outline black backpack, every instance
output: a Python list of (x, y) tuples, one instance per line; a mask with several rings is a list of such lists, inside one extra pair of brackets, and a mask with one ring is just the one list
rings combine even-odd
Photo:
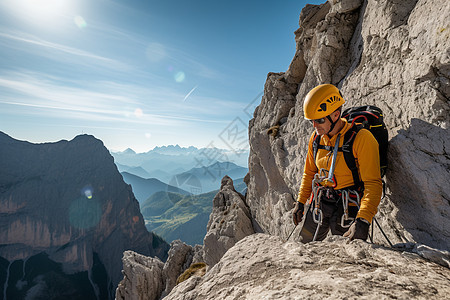
[[(355, 186), (359, 188), (363, 188), (363, 184), (359, 177), (358, 171), (352, 149), (354, 139), (360, 129), (364, 128), (370, 131), (376, 139), (379, 145), (380, 163), (380, 169), (381, 177), (384, 177), (388, 164), (387, 158), (388, 144), (388, 132), (383, 120), (383, 113), (381, 109), (375, 106), (368, 105), (364, 106), (349, 108), (343, 111), (342, 115), (352, 126), (350, 130), (348, 130), (344, 136), (343, 146), (337, 150), (343, 152), (345, 161), (349, 169), (351, 170)], [(320, 135), (315, 135), (313, 142), (313, 148), (314, 158), (316, 157), (318, 149), (325, 149), (330, 150), (330, 148), (320, 144)]]

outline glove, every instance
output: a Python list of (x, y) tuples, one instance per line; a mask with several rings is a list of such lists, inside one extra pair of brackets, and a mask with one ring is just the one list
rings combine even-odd
[(298, 225), (302, 220), (304, 209), (304, 204), (301, 204), (303, 203), (297, 201), (294, 208), (293, 213), (293, 221), (295, 225)]
[(348, 237), (350, 240), (359, 239), (363, 240), (367, 240), (369, 229), (370, 224), (366, 221), (360, 218), (358, 218), (350, 227), (348, 231), (343, 234), (344, 237)]

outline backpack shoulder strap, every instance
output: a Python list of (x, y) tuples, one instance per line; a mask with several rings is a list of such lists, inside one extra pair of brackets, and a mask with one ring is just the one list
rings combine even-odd
[(318, 147), (320, 143), (320, 135), (317, 135), (317, 133), (314, 133), (313, 144), (312, 143), (313, 149), (313, 153), (314, 161), (315, 161), (318, 150)]
[(314, 133), (313, 144), (313, 152), (314, 162), (316, 161), (316, 157), (318, 152), (318, 149), (324, 149), (325, 147), (324, 145), (320, 145), (321, 135), (317, 135), (317, 133)]
[(348, 130), (344, 136), (344, 140), (342, 148), (343, 153), (345, 161), (348, 167), (352, 173), (354, 184), (357, 188), (363, 188), (363, 183), (360, 179), (357, 166), (356, 164), (356, 160), (353, 154), (353, 144), (357, 134), (363, 127), (362, 125), (354, 125)]

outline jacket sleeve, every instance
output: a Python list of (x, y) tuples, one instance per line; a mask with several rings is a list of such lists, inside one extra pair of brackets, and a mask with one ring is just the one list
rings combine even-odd
[(308, 150), (305, 162), (303, 174), (297, 200), (302, 203), (305, 204), (310, 196), (312, 191), (312, 181), (315, 175), (318, 171), (314, 159), (313, 151), (313, 147), (314, 133), (313, 133), (310, 138), (308, 146)]
[(355, 139), (353, 146), (353, 153), (357, 162), (361, 180), (364, 184), (364, 192), (357, 217), (362, 218), (370, 222), (377, 212), (377, 208), (380, 202), (382, 193), (382, 183), (380, 171), (379, 148), (378, 143), (372, 134), (367, 129), (361, 129)]

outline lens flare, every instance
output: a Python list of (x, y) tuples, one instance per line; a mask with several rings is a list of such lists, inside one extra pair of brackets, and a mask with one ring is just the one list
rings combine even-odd
[(88, 185), (84, 187), (83, 188), (81, 192), (81, 194), (87, 198), (88, 199), (92, 199), (93, 197), (93, 188), (89, 185)]
[(180, 83), (184, 81), (185, 79), (185, 73), (181, 71), (179, 72), (177, 72), (174, 77), (175, 81)]
[(74, 21), (78, 28), (83, 29), (87, 27), (87, 24), (83, 17), (79, 16), (76, 16), (74, 19)]
[(143, 110), (139, 108), (137, 108), (136, 110), (135, 108), (134, 115), (138, 118), (144, 117), (143, 116)]

